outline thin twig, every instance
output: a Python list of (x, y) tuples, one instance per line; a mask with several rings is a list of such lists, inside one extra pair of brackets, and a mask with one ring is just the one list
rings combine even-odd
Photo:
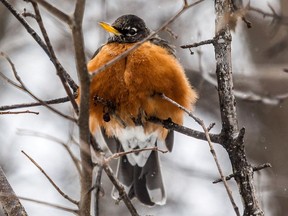
[(52, 185), (59, 193), (63, 197), (72, 203), (78, 206), (79, 204), (79, 202), (71, 198), (62, 191), (54, 182), (49, 176), (41, 167), (38, 163), (22, 150), (21, 152), (38, 168), (45, 176)]
[[(24, 8), (24, 13), (23, 11), (22, 16), (26, 17), (30, 17), (36, 20), (36, 18), (35, 14), (31, 13), (32, 12), (27, 12), (26, 8)], [(25, 1), (26, 0), (24, 0), (24, 1)]]
[[(181, 125), (177, 124), (170, 119), (163, 120), (156, 117), (150, 117), (146, 120), (148, 121), (156, 124), (160, 124), (161, 125), (167, 129), (176, 131), (180, 133), (197, 139), (204, 140), (206, 141), (206, 138), (205, 133), (198, 131), (192, 129)], [(210, 137), (212, 141), (213, 142), (221, 145), (221, 138), (220, 134), (210, 134)]]
[(35, 3), (39, 3), (42, 6), (48, 11), (60, 20), (69, 25), (72, 25), (72, 21), (71, 17), (62, 11), (60, 10), (56, 7), (44, 0), (28, 0)]
[(23, 111), (19, 111), (11, 112), (13, 111), (0, 112), (0, 115), (9, 114), (34, 114), (39, 115), (39, 112), (38, 112), (27, 110)]
[(14, 76), (19, 83), (20, 83), (21, 89), (22, 89), (27, 93), (33, 98), (43, 105), (44, 106), (48, 108), (48, 109), (61, 116), (74, 122), (76, 122), (77, 121), (73, 118), (69, 116), (62, 113), (56, 109), (50, 106), (36, 96), (27, 88), (18, 74), (18, 73), (13, 62), (11, 60), (5, 53), (1, 52), (0, 55), (1, 56), (5, 58), (10, 65), (13, 72)]
[(177, 106), (177, 107), (185, 112), (197, 122), (202, 128), (205, 134), (207, 142), (208, 142), (210, 149), (210, 151), (216, 164), (218, 171), (223, 182), (227, 193), (230, 200), (235, 210), (237, 215), (240, 216), (240, 213), (238, 208), (235, 202), (233, 197), (232, 192), (226, 180), (219, 162), (215, 151), (210, 137), (209, 132), (203, 121), (199, 118), (195, 116), (194, 115), (193, 113), (170, 98), (163, 94), (162, 93), (162, 98)]
[(183, 0), (184, 6), (184, 7), (188, 7), (188, 5), (189, 5), (187, 0)]
[(244, 92), (237, 90), (235, 90), (234, 93), (236, 97), (245, 101), (256, 102), (258, 102), (269, 105), (278, 105), (282, 102), (288, 98), (288, 93), (285, 93), (272, 96), (266, 95), (260, 95), (250, 91), (248, 92)]
[(264, 18), (267, 17), (272, 18), (272, 19), (277, 21), (279, 23), (284, 25), (288, 25), (288, 17), (286, 16), (282, 16), (277, 14), (273, 8), (268, 4), (269, 7), (272, 12), (273, 13), (266, 12), (258, 8), (256, 8), (252, 6), (248, 5), (248, 10), (252, 12), (255, 12), (262, 15)]
[(157, 147), (149, 147), (145, 148), (139, 149), (134, 149), (129, 151), (114, 153), (114, 154), (105, 159), (108, 164), (112, 159), (116, 159), (128, 154), (136, 153), (136, 154), (141, 152), (144, 151), (158, 151), (162, 153), (166, 153), (169, 151), (167, 150), (162, 150)]
[[(11, 85), (18, 89), (22, 91), (26, 91), (22, 88), (22, 86), (12, 80), (5, 75), (0, 71), (0, 74), (1, 78)], [(3, 55), (2, 51), (0, 54), (1, 55)]]
[(104, 196), (104, 192), (102, 187), (101, 186), (101, 180), (103, 171), (103, 167), (102, 166), (98, 166), (98, 169), (95, 182), (95, 187), (94, 185), (95, 191), (95, 206), (94, 208), (95, 216), (100, 216), (100, 197)]
[(40, 132), (29, 130), (22, 129), (18, 129), (18, 134), (21, 135), (32, 136), (46, 139), (54, 142), (59, 144), (64, 147), (64, 148), (67, 152), (72, 160), (79, 174), (81, 174), (81, 168), (79, 163), (80, 163), (79, 159), (77, 158), (71, 150), (67, 143), (66, 143), (59, 139), (55, 137), (48, 134), (47, 134)]
[(37, 3), (36, 3), (32, 1), (33, 2), (31, 2), (35, 12), (35, 18), (38, 24), (41, 31), (47, 47), (49, 52), (51, 56), (57, 64), (55, 64), (55, 67), (57, 71), (57, 75), (58, 75), (63, 86), (67, 94), (76, 113), (78, 113), (79, 112), (78, 105), (77, 105), (74, 97), (67, 83), (67, 80), (65, 76), (65, 72), (61, 66), (61, 64), (60, 64), (50, 41), (48, 34), (44, 25), (40, 11), (38, 7)]
[[(179, 104), (175, 101), (168, 97), (164, 94), (160, 94), (161, 97), (165, 100), (171, 103), (176, 106), (180, 109), (182, 110), (191, 117), (199, 124), (202, 126), (200, 123), (201, 120), (195, 116), (194, 115), (193, 113), (181, 105)], [(206, 137), (206, 134), (205, 135)]]
[(11, 13), (22, 25), (27, 31), (34, 39), (39, 45), (47, 55), (55, 67), (60, 67), (64, 74), (67, 81), (74, 92), (76, 92), (78, 88), (78, 86), (73, 80), (71, 77), (59, 62), (52, 58), (48, 49), (46, 45), (42, 39), (26, 21), (20, 14), (17, 10), (15, 10), (13, 6), (6, 0), (0, 0), (3, 4)]
[[(42, 103), (38, 102), (34, 102), (32, 103), (28, 103), (18, 104), (10, 105), (0, 106), (0, 110), (2, 111), (14, 109), (23, 108), (39, 106), (42, 106)], [(69, 98), (67, 97), (62, 97), (64, 98), (60, 98), (48, 100), (44, 100), (42, 101), (46, 104), (57, 104), (64, 103), (69, 101)], [(1, 75), (1, 71), (0, 73)]]
[(172, 38), (177, 39), (178, 37), (178, 35), (174, 32), (173, 31), (171, 28), (167, 27), (165, 27), (164, 30), (167, 31)]
[[(210, 123), (210, 124), (207, 128), (208, 132), (209, 131), (217, 124), (213, 122), (214, 123)], [(210, 137), (211, 139), (211, 135), (210, 133)], [(213, 142), (212, 138), (211, 141)]]
[(193, 48), (204, 45), (213, 44), (214, 44), (215, 40), (214, 37), (213, 39), (205, 40), (195, 43), (187, 45), (185, 45), (179, 46), (183, 49), (188, 49)]
[[(97, 158), (96, 165), (102, 167), (105, 172), (112, 183), (118, 191), (119, 193), (119, 197), (124, 203), (132, 216), (139, 216), (139, 215), (136, 209), (129, 198), (127, 194), (123, 185), (122, 185), (114, 174), (110, 166), (109, 167), (109, 162), (105, 157), (103, 153), (101, 150), (94, 149), (96, 154), (96, 160)], [(97, 147), (97, 144), (94, 138), (95, 137), (91, 137), (92, 146), (93, 148)]]
[(126, 192), (125, 193), (125, 189), (123, 186), (118, 180), (116, 176), (114, 174), (112, 170), (108, 164), (109, 163), (103, 163), (102, 165), (105, 172), (112, 183), (118, 191), (119, 193), (119, 198), (121, 198), (127, 207), (129, 211), (132, 216), (140, 216), (135, 208), (131, 202), (131, 201), (128, 196)]
[(34, 199), (20, 196), (17, 197), (22, 200), (31, 202), (35, 203), (40, 204), (51, 207), (58, 209), (78, 215), (78, 211), (77, 209), (73, 209), (66, 207), (60, 205), (47, 202)]
[[(249, 90), (243, 91), (244, 90), (235, 89), (234, 87), (233, 92), (235, 97), (242, 100), (247, 101), (253, 102), (257, 102), (269, 105), (277, 105), (279, 104), (288, 98), (288, 93), (285, 93), (272, 96), (273, 95), (261, 95), (256, 93)], [(208, 72), (201, 70), (203, 79), (212, 85), (217, 87), (218, 86), (216, 78), (215, 78), (208, 73)]]
[[(266, 163), (261, 165), (254, 167), (253, 168), (254, 173), (255, 171), (259, 171), (266, 168), (270, 168), (273, 166), (269, 163)], [(227, 181), (233, 178), (237, 175), (240, 175), (236, 173), (233, 173), (225, 177), (226, 181)], [(218, 179), (214, 181), (213, 180), (213, 184), (217, 183), (222, 182), (222, 179)]]

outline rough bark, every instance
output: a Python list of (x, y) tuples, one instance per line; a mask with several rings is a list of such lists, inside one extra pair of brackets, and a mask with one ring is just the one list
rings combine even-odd
[(263, 216), (264, 214), (259, 204), (256, 193), (253, 178), (253, 168), (247, 159), (245, 152), (244, 139), (245, 129), (243, 128), (239, 131), (236, 108), (236, 101), (233, 92), (232, 61), (231, 63), (231, 44), (232, 38), (229, 25), (230, 21), (229, 20), (232, 10), (232, 5), (230, 0), (215, 0), (216, 23), (214, 49), (215, 47), (216, 72), (218, 84), (218, 91), (222, 124), (221, 139), (223, 145), (227, 151), (229, 156), (235, 177), (243, 202), (244, 211), (243, 216)]

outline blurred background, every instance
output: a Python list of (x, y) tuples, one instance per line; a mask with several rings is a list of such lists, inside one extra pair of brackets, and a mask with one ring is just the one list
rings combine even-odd
[[(284, 98), (288, 92), (288, 74), (282, 70), (288, 67), (288, 27), (256, 12), (248, 12), (246, 17), (252, 24), (252, 28), (248, 29), (245, 23), (239, 20), (233, 33), (232, 52), (233, 68), (239, 125), (246, 128), (245, 140), (247, 155), (253, 166), (268, 162), (272, 164), (272, 168), (255, 173), (255, 183), (261, 205), (267, 216), (288, 216), (288, 164), (287, 160), (288, 152), (288, 100)], [(73, 152), (78, 156), (78, 147), (73, 140), (77, 140), (77, 127), (43, 107), (36, 107), (28, 109), (41, 114), (0, 115), (0, 163), (17, 195), (70, 207), (74, 207), (57, 192), (43, 175), (20, 151), (23, 150), (33, 158), (47, 173), (62, 190), (74, 199), (79, 199), (79, 177), (76, 169), (65, 149), (58, 143), (45, 138), (37, 137), (35, 133), (40, 132), (53, 136), (70, 146)], [(211, 184), (219, 176), (207, 143), (176, 133), (174, 149), (172, 153), (161, 155), (162, 164), (167, 190), (168, 200), (165, 206), (147, 208), (134, 202), (141, 215), (213, 216), (234, 215), (234, 211), (222, 184)], [(187, 50), (183, 50), (178, 46), (210, 39), (214, 36), (214, 14), (213, 1), (206, 1), (188, 10), (169, 26), (170, 31), (163, 31), (159, 34), (177, 47), (177, 56), (185, 68), (191, 82), (201, 96), (195, 108), (195, 114), (206, 122), (206, 126), (215, 121), (214, 133), (220, 132), (221, 126), (217, 91), (215, 85), (215, 63), (213, 46), (209, 45), (194, 49), (194, 56)], [(13, 16), (0, 3), (0, 50), (9, 55), (24, 83), (34, 94), (44, 100), (66, 96), (52, 63), (43, 51)], [(138, 0), (96, 1), (88, 0), (83, 24), (87, 61), (101, 44), (105, 42), (108, 36), (98, 25), (99, 21), (113, 22), (120, 15), (132, 13), (142, 17), (150, 28), (155, 30), (182, 7), (182, 1), (166, 0), (156, 0), (152, 1)], [(45, 25), (59, 60), (73, 78), (78, 83), (75, 67), (72, 40), (69, 28), (40, 7)], [(32, 98), (0, 79), (0, 106), (23, 103), (33, 102)], [(123, 204), (115, 205), (110, 196), (112, 186), (103, 173), (103, 186), (105, 194), (101, 202), (102, 215), (130, 215)], [(251, 5), (271, 14), (270, 4), (279, 15), (288, 16), (288, 0), (251, 0)], [(22, 201), (29, 215), (56, 216), (67, 216), (72, 214), (54, 208), (26, 201)], [(219, 146), (215, 145), (225, 176), (231, 174), (231, 167), (226, 152)], [(66, 13), (72, 13), (74, 1), (66, 1), (48, 0)], [(0, 72), (14, 80), (11, 69), (7, 62), (1, 57), (0, 62)], [(10, 0), (20, 13), (26, 8), (28, 12), (34, 12), (30, 4), (20, 1)], [(53, 106), (66, 114), (73, 115), (71, 105), (67, 103)], [(237, 205), (241, 208), (241, 201), (233, 179), (230, 183)], [(186, 118), (185, 126), (201, 130), (193, 120)], [(38, 26), (32, 18), (26, 18), (30, 25), (39, 33)], [(115, 160), (111, 166), (117, 165)], [(31, 135), (27, 136), (27, 129)]]

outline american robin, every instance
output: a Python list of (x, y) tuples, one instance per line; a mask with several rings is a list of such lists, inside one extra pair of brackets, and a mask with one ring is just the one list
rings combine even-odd
[[(133, 151), (133, 153), (126, 154), (119, 159), (117, 171), (117, 177), (123, 184), (130, 198), (137, 197), (139, 201), (147, 205), (166, 204), (166, 195), (163, 183), (158, 152), (149, 150), (139, 151), (144, 148), (164, 146), (171, 152), (173, 145), (173, 131), (166, 130), (163, 126), (146, 121), (150, 117), (156, 117), (164, 120), (170, 118), (174, 123), (183, 124), (183, 111), (160, 96), (164, 94), (189, 110), (196, 103), (197, 95), (195, 91), (190, 85), (182, 67), (176, 58), (173, 47), (166, 41), (157, 36), (155, 36), (144, 43), (126, 56), (96, 75), (91, 82), (90, 95), (90, 128), (99, 144), (108, 148), (112, 153), (122, 151)], [(151, 32), (146, 26), (142, 19), (134, 15), (122, 15), (111, 25), (100, 21), (101, 26), (111, 34), (107, 43), (98, 49), (88, 64), (88, 70), (91, 74), (111, 60), (120, 55), (136, 43), (147, 37)], [(117, 198), (118, 194), (114, 188), (113, 197)]]

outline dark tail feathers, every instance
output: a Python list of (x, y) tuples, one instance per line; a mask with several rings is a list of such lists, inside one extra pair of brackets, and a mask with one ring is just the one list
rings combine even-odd
[[(161, 205), (165, 204), (166, 200), (166, 196), (160, 167), (160, 163), (158, 153), (157, 151), (152, 151), (148, 159), (146, 164), (142, 167), (136, 166), (138, 165), (133, 166), (129, 163), (126, 156), (121, 157), (119, 160), (117, 173), (118, 179), (125, 187), (126, 192), (127, 192), (130, 199), (135, 197), (141, 202), (146, 205), (152, 206), (156, 204)], [(118, 191), (114, 188), (111, 195), (115, 198), (118, 198)]]

